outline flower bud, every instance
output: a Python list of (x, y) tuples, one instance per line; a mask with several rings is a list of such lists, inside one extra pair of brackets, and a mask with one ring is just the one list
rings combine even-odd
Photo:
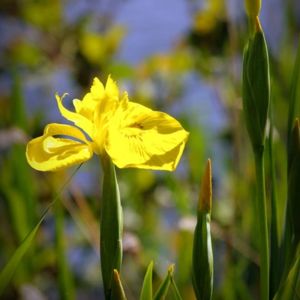
[(270, 93), (269, 63), (267, 46), (264, 35), (259, 22), (258, 18), (256, 18), (256, 30), (253, 37), (249, 41), (244, 51), (243, 66), (243, 108), (246, 125), (254, 151), (255, 152), (260, 151), (264, 147), (266, 126), (268, 112)]
[(199, 199), (197, 217), (197, 224), (194, 233), (193, 250), (192, 273), (192, 281), (197, 300), (198, 299), (205, 300), (212, 300), (213, 280), (213, 256), (211, 236), (210, 223), (211, 202), (212, 198), (211, 161), (208, 159), (202, 181)]
[(249, 17), (250, 18), (254, 19), (255, 18), (258, 16), (261, 8), (261, 0), (245, 0), (245, 6), (246, 12)]
[(211, 165), (211, 161), (212, 160), (208, 159), (203, 177), (202, 178), (201, 186), (199, 196), (198, 206), (198, 210), (203, 212), (210, 213), (211, 211), (212, 191), (212, 184)]

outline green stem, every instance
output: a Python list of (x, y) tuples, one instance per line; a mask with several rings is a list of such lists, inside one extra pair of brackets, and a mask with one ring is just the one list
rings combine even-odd
[(261, 280), (261, 300), (269, 300), (269, 246), (268, 235), (267, 212), (266, 196), (265, 185), (264, 162), (264, 152), (263, 147), (260, 151), (256, 151), (255, 156), (256, 177), (257, 187), (257, 203), (256, 207), (257, 211), (257, 216), (259, 232), (260, 252)]
[(103, 170), (103, 178), (101, 211), (100, 228), (100, 245), (101, 267), (104, 289), (105, 297), (107, 300), (112, 299), (112, 286), (114, 270), (120, 271), (122, 256), (122, 239), (123, 223), (122, 210), (118, 185), (114, 165), (108, 156), (104, 154), (101, 158)]

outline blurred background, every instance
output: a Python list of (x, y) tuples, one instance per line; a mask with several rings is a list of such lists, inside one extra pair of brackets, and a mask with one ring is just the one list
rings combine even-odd
[[(0, 5), (0, 232), (0, 268), (2, 268), (20, 243), (41, 217), (45, 208), (59, 194), (59, 201), (47, 215), (29, 251), (16, 273), (2, 299), (103, 299), (99, 258), (99, 220), (101, 205), (101, 166), (97, 157), (86, 163), (72, 176), (75, 169), (57, 173), (39, 173), (29, 167), (25, 158), (25, 147), (28, 140), (42, 134), (44, 126), (50, 122), (65, 122), (58, 112), (54, 95), (67, 92), (70, 109), (72, 98), (81, 98), (89, 90), (93, 77), (98, 76), (104, 83), (110, 73), (122, 91), (128, 91), (131, 100), (168, 113), (177, 118), (190, 133), (189, 141), (177, 170), (173, 173), (127, 169), (117, 170), (124, 212), (124, 260), (121, 275), (129, 299), (137, 299), (148, 262), (154, 261), (154, 287), (160, 282), (170, 264), (175, 263), (175, 278), (184, 299), (194, 299), (190, 274), (192, 242), (200, 180), (207, 159), (211, 157), (213, 170), (213, 197), (212, 230), (215, 265), (214, 299), (253, 299), (257, 297), (259, 280), (256, 229), (256, 217), (254, 213), (254, 173), (251, 149), (245, 130), (241, 108), (241, 66), (243, 49), (249, 34), (242, 0), (88, 0), (1, 0)], [(269, 45), (272, 77), (272, 96), (275, 127), (275, 158), (278, 180), (279, 215), (283, 213), (285, 197), (285, 146), (288, 96), (300, 29), (300, 2), (296, 0), (263, 0), (260, 19)], [(63, 295), (61, 285), (63, 281), (68, 285), (69, 295)], [(71, 181), (63, 187), (72, 175)]]

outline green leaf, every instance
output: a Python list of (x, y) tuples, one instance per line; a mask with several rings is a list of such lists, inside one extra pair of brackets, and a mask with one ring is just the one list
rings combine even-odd
[(114, 166), (109, 157), (103, 155), (102, 159), (103, 173), (103, 184), (101, 209), (100, 232), (100, 244), (101, 266), (104, 290), (106, 299), (111, 299), (111, 294), (114, 270), (120, 271), (122, 256), (122, 242), (123, 220), (121, 203), (118, 185)]
[(281, 277), (285, 278), (292, 262), (294, 259), (297, 248), (300, 241), (300, 218), (299, 220), (300, 208), (299, 196), (300, 188), (299, 184), (300, 176), (300, 126), (299, 119), (296, 119), (294, 126), (290, 134), (288, 148), (288, 197), (286, 205), (285, 218), (285, 223), (282, 241), (280, 251), (281, 252), (283, 272), (281, 272)]
[(160, 285), (154, 296), (154, 300), (161, 300), (165, 299), (166, 296), (168, 292), (171, 281), (171, 278), (173, 274), (174, 270), (174, 265), (172, 265), (168, 268), (168, 272), (164, 279)]
[(23, 257), (30, 247), (39, 228), (46, 215), (50, 208), (53, 203), (46, 209), (46, 211), (45, 212), (37, 224), (33, 229), (26, 237), (19, 247), (16, 250), (3, 269), (0, 274), (0, 294), (1, 296), (3, 292), (6, 287), (12, 278), (15, 272)]
[(141, 292), (139, 300), (152, 300), (152, 280), (153, 266), (153, 262), (150, 262), (145, 275)]
[(288, 135), (288, 147), (289, 145), (290, 137), (292, 130), (294, 120), (297, 115), (296, 114), (298, 111), (299, 105), (297, 102), (298, 88), (299, 90), (300, 80), (300, 40), (298, 43), (298, 49), (292, 76), (291, 84), (290, 97), (289, 102), (288, 121), (288, 125), (287, 129)]
[(171, 284), (173, 288), (173, 292), (174, 298), (176, 300), (182, 300), (182, 298), (180, 294), (179, 290), (175, 282), (173, 275), (171, 275)]
[(297, 295), (297, 287), (300, 281), (300, 259), (299, 255), (294, 264), (290, 270), (286, 280), (284, 282), (280, 287), (274, 298), (274, 300), (283, 300), (281, 299), (288, 300), (295, 300), (299, 299), (299, 295)]
[(25, 254), (31, 246), (35, 236), (40, 226), (48, 212), (58, 199), (59, 195), (66, 186), (71, 180), (75, 174), (79, 169), (82, 165), (79, 165), (64, 184), (63, 184), (61, 188), (56, 195), (54, 199), (48, 206), (45, 210), (42, 216), (36, 225), (32, 230), (25, 238), (18, 248), (16, 250), (3, 269), (0, 274), (0, 297), (4, 290), (12, 278), (16, 270)]

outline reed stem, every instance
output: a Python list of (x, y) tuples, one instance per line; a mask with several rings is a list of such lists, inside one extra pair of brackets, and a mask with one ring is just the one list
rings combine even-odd
[(260, 149), (262, 150), (256, 151), (255, 156), (256, 179), (257, 187), (257, 202), (256, 206), (259, 232), (260, 262), (261, 273), (260, 278), (261, 288), (261, 300), (269, 300), (269, 248), (267, 214), (266, 194), (265, 185), (264, 162), (264, 148)]

